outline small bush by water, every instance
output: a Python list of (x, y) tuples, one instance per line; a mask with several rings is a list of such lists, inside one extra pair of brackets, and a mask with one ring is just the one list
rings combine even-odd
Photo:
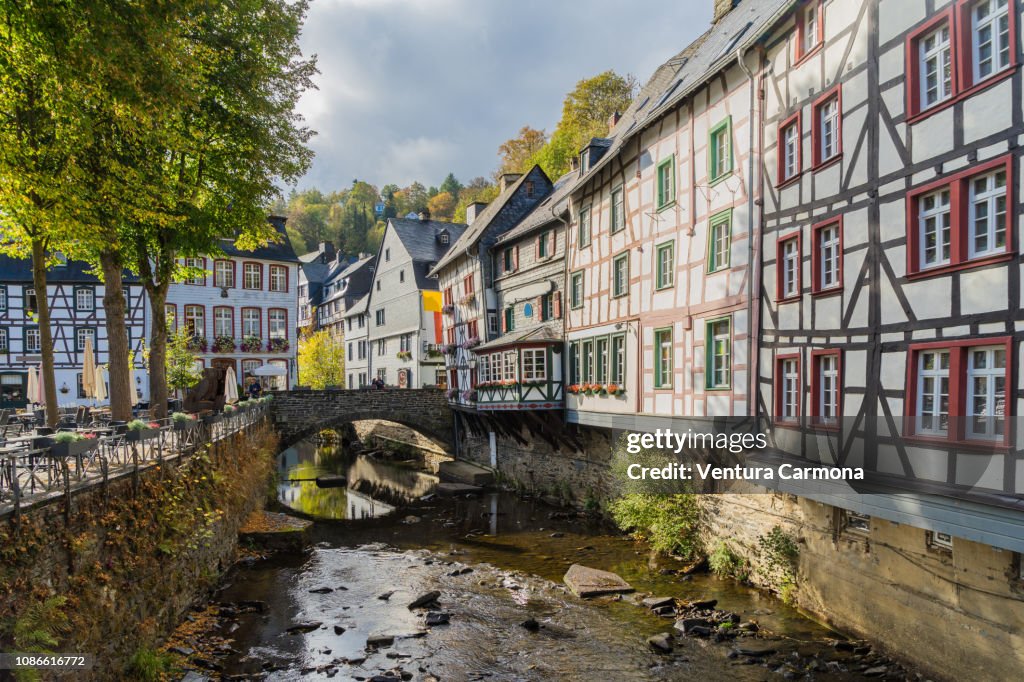
[(624, 530), (630, 531), (634, 537), (645, 540), (657, 551), (675, 554), (691, 560), (700, 554), (702, 547), (698, 534), (700, 513), (695, 495), (687, 494), (666, 495), (631, 493), (613, 500), (608, 508), (617, 525)]
[(708, 565), (713, 574), (720, 578), (729, 578), (744, 581), (749, 577), (749, 568), (746, 560), (738, 554), (724, 541), (719, 541), (708, 557)]

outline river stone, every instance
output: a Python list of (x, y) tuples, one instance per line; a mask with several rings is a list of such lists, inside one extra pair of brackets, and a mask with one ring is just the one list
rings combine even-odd
[(741, 655), (756, 657), (767, 656), (777, 652), (778, 648), (777, 644), (773, 642), (765, 640), (747, 639), (736, 647), (736, 651)]
[(667, 653), (673, 651), (673, 646), (671, 634), (666, 632), (654, 635), (648, 638), (647, 643), (651, 648), (657, 651)]
[(633, 588), (617, 574), (576, 564), (572, 564), (563, 579), (572, 592), (580, 598), (584, 598), (606, 594), (633, 592)]
[(706, 599), (702, 600), (697, 600), (686, 603), (686, 608), (693, 610), (707, 610), (714, 609), (718, 602), (718, 599)]
[(654, 610), (666, 606), (674, 606), (675, 601), (673, 597), (649, 597), (642, 600), (642, 605), (649, 609)]
[(426, 614), (425, 623), (428, 626), (435, 626), (448, 624), (450, 620), (450, 614), (443, 612), (439, 612), (431, 611)]
[(334, 633), (337, 635), (341, 635), (346, 631), (345, 627), (338, 625), (334, 625), (336, 626), (333, 626)]
[(442, 594), (438, 591), (430, 591), (420, 596), (408, 605), (409, 610), (423, 607), (437, 600)]
[(286, 632), (294, 634), (309, 632), (318, 629), (323, 623), (319, 621), (309, 621), (307, 622), (297, 623), (287, 628)]
[(387, 634), (372, 634), (366, 639), (366, 644), (373, 647), (386, 646), (393, 644), (395, 636)]
[(688, 635), (692, 634), (693, 629), (699, 627), (704, 628), (708, 628), (710, 624), (708, 620), (704, 618), (683, 618), (676, 621), (674, 627), (678, 630)]
[(390, 599), (390, 598), (394, 593), (394, 591), (389, 591), (377, 596), (377, 599), (386, 601)]
[(311, 589), (310, 588), (309, 593), (318, 594), (325, 594), (332, 593), (334, 590), (330, 587), (321, 587), (317, 588)]
[(879, 677), (886, 674), (888, 672), (888, 668), (885, 666), (878, 666), (864, 670), (862, 674), (866, 677)]

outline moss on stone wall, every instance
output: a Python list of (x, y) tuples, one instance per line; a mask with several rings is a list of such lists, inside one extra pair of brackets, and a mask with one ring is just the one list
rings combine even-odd
[(38, 508), (0, 525), (0, 649), (16, 650), (13, 634), (19, 623), (46, 601), (60, 598), (69, 627), (56, 637), (56, 645), (36, 647), (53, 651), (88, 653), (98, 656), (92, 679), (125, 679), (127, 667), (138, 651), (148, 649), (174, 628), (191, 604), (205, 595), (233, 560), (239, 526), (253, 510), (263, 506), (277, 448), (277, 435), (265, 426), (226, 440), (176, 465), (167, 463), (142, 472), (135, 486), (130, 477), (72, 496), (67, 523), (63, 501)]

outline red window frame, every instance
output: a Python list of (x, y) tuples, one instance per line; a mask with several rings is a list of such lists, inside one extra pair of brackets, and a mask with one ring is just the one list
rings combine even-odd
[[(816, 171), (839, 161), (843, 156), (843, 118), (842, 95), (842, 85), (841, 83), (822, 93), (812, 104), (811, 109), (812, 121), (811, 125), (812, 133), (812, 170)], [(838, 122), (836, 134), (838, 152), (833, 156), (827, 159), (822, 159), (820, 143), (822, 137), (820, 112), (824, 105), (833, 99), (837, 100)]]
[[(829, 295), (841, 292), (844, 286), (844, 228), (842, 215), (812, 225), (811, 254), (812, 264), (811, 270), (812, 280), (811, 290), (813, 295)], [(839, 244), (837, 284), (827, 288), (821, 287), (821, 270), (822, 264), (820, 232), (830, 226), (838, 226), (839, 238)]]
[[(824, 0), (811, 0), (798, 9), (795, 20), (795, 33), (794, 66), (798, 65), (821, 49), (824, 43)], [(804, 48), (805, 28), (805, 13), (810, 5), (816, 5), (818, 18), (817, 25), (817, 39), (813, 48), (805, 52)]]
[(197, 282), (193, 282), (187, 279), (182, 283), (191, 286), (206, 286), (208, 277), (205, 273), (207, 272), (206, 267), (206, 257), (188, 257), (182, 259), (183, 265), (187, 266), (187, 262), (190, 260), (200, 261), (202, 269), (204, 270), (204, 275), (201, 283)]
[[(1002, 156), (917, 187), (906, 194), (907, 247), (906, 251), (908, 279), (924, 278), (1013, 259), (1015, 251), (1016, 213), (1014, 209), (1015, 196), (1014, 191), (1015, 175), (1012, 153)], [(968, 240), (969, 183), (972, 178), (995, 171), (1002, 167), (1006, 172), (1007, 211), (1006, 252), (986, 255), (974, 258), (969, 257), (970, 250)], [(950, 264), (922, 269), (920, 262), (919, 202), (922, 197), (946, 186), (950, 187)]]
[(165, 316), (165, 320), (169, 308), (173, 309), (174, 319), (173, 325), (169, 325), (168, 328), (171, 331), (175, 331), (178, 327), (182, 320), (182, 318), (178, 315), (177, 306), (175, 303), (165, 303), (164, 306)]
[[(1009, 336), (982, 337), (953, 341), (938, 341), (912, 344), (907, 348), (906, 385), (906, 394), (903, 431), (905, 436), (929, 442), (1002, 449), (1009, 447), (1013, 421), (1013, 409), (1016, 392), (1011, 382), (1014, 359), (1013, 350), (1013, 338)], [(967, 352), (969, 348), (986, 347), (1004, 345), (1006, 354), (1005, 383), (1006, 388), (1005, 415), (1005, 428), (1002, 440), (970, 439), (966, 436), (967, 406)], [(916, 409), (918, 398), (918, 353), (928, 350), (948, 350), (950, 354), (949, 365), (949, 432), (946, 437), (916, 433)]]
[(276, 307), (267, 309), (267, 327), (268, 331), (267, 336), (267, 341), (271, 340), (270, 332), (271, 328), (271, 323), (270, 316), (272, 312), (284, 312), (284, 327), (285, 333), (283, 339), (287, 341), (289, 337), (288, 316), (288, 310), (284, 308)]
[[(290, 284), (288, 274), (288, 267), (281, 265), (270, 264), (269, 266), (268, 279), (268, 290), (277, 293), (287, 293), (290, 289)], [(284, 289), (276, 289), (272, 288), (274, 279), (273, 275), (275, 271), (283, 272)]]
[(244, 334), (244, 320), (246, 311), (250, 311), (254, 310), (257, 311), (257, 318), (259, 325), (259, 332), (257, 336), (262, 340), (263, 336), (262, 329), (262, 322), (263, 320), (262, 309), (258, 307), (241, 307), (239, 321)]
[[(776, 355), (774, 366), (775, 370), (774, 403), (774, 416), (776, 424), (785, 425), (798, 424), (802, 413), (803, 380), (801, 356), (798, 352)], [(784, 362), (796, 360), (797, 372), (797, 392), (796, 415), (787, 418), (783, 416), (784, 382), (782, 367)]]
[(478, 322), (475, 320), (470, 320), (467, 325), (467, 338), (479, 338)]
[(444, 288), (443, 297), (443, 301), (444, 305), (449, 305), (453, 304), (453, 298), (452, 287), (451, 286)]
[[(841, 349), (823, 349), (811, 351), (811, 403), (809, 412), (813, 426), (823, 429), (838, 429), (843, 412), (844, 374), (843, 355)], [(837, 400), (836, 421), (833, 425), (820, 420), (824, 417), (820, 413), (819, 405), (822, 388), (820, 384), (820, 358), (830, 356), (837, 358)]]
[[(263, 266), (261, 263), (250, 261), (245, 261), (242, 268), (243, 272), (242, 288), (246, 290), (263, 290)], [(259, 282), (257, 287), (251, 287), (247, 286), (246, 279), (246, 270), (248, 266), (255, 266), (259, 274)]]
[(236, 265), (234, 261), (227, 259), (214, 259), (213, 278), (215, 288), (216, 287), (225, 287), (225, 285), (219, 284), (217, 282), (217, 265), (220, 263), (228, 263), (231, 267), (231, 277), (232, 283), (225, 288), (236, 288), (237, 282), (236, 273)]
[(468, 295), (474, 293), (475, 287), (473, 274), (469, 274), (463, 278), (463, 284), (464, 294)]
[[(1017, 18), (1018, 9), (1016, 0), (1008, 0), (1010, 59), (1009, 66), (974, 83), (973, 76), (973, 56), (970, 11), (976, 0), (958, 0), (955, 4), (930, 17), (909, 33), (905, 41), (906, 79), (905, 87), (907, 122), (913, 123), (945, 109), (1010, 76), (1019, 65), (1017, 44), (1018, 36)], [(944, 23), (948, 23), (950, 28), (950, 58), (952, 66), (950, 97), (928, 108), (921, 108), (921, 80), (919, 50), (920, 40), (940, 27)]]
[[(803, 143), (802, 118), (799, 111), (779, 123), (777, 134), (777, 179), (776, 186), (780, 188), (794, 182), (802, 175), (803, 169), (802, 147)], [(792, 176), (785, 177), (785, 153), (784, 134), (786, 130), (795, 125), (797, 131), (796, 170)]]
[(202, 311), (203, 329), (197, 332), (193, 326), (193, 335), (206, 337), (206, 324), (207, 320), (206, 315), (206, 307), (201, 304), (184, 304), (182, 323), (187, 326), (189, 322), (188, 314), (190, 309), (194, 309), (198, 308)]
[[(785, 236), (779, 238), (777, 243), (776, 266), (776, 303), (788, 302), (801, 300), (802, 294), (802, 230), (797, 230)], [(788, 297), (784, 295), (785, 274), (784, 269), (784, 248), (787, 243), (796, 239), (798, 259), (796, 278), (796, 293)]]
[(231, 330), (230, 335), (233, 339), (235, 335), (235, 321), (234, 308), (230, 306), (215, 306), (213, 309), (213, 323), (214, 339), (218, 336), (216, 333), (217, 321), (216, 319), (218, 311), (226, 310), (230, 312), (231, 324)]

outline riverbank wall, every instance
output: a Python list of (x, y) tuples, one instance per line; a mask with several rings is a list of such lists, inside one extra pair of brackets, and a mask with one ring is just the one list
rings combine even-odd
[(184, 459), (148, 465), (137, 474), (78, 491), (66, 498), (22, 512), (19, 519), (7, 518), (0, 525), (0, 649), (7, 651), (40, 651), (93, 654), (96, 665), (89, 673), (74, 673), (74, 679), (101, 680), (138, 679), (139, 671), (164, 636), (175, 628), (192, 605), (203, 600), (235, 558), (238, 529), (251, 512), (263, 506), (270, 486), (278, 440), (269, 420), (263, 420)]
[[(701, 535), (705, 551), (731, 564), (733, 576), (773, 592), (845, 634), (870, 640), (874, 646), (929, 673), (936, 680), (1016, 680), (1024, 668), (1024, 568), (1020, 554), (959, 538), (938, 538), (926, 530), (880, 518), (856, 515), (846, 509), (749, 485), (733, 487), (730, 493), (700, 495)], [(608, 499), (613, 441), (608, 430), (580, 427), (577, 436), (584, 449), (556, 448), (524, 432), (526, 444), (507, 438), (467, 435), (461, 441), (460, 458), (493, 468), (506, 485), (578, 507), (603, 508)]]

